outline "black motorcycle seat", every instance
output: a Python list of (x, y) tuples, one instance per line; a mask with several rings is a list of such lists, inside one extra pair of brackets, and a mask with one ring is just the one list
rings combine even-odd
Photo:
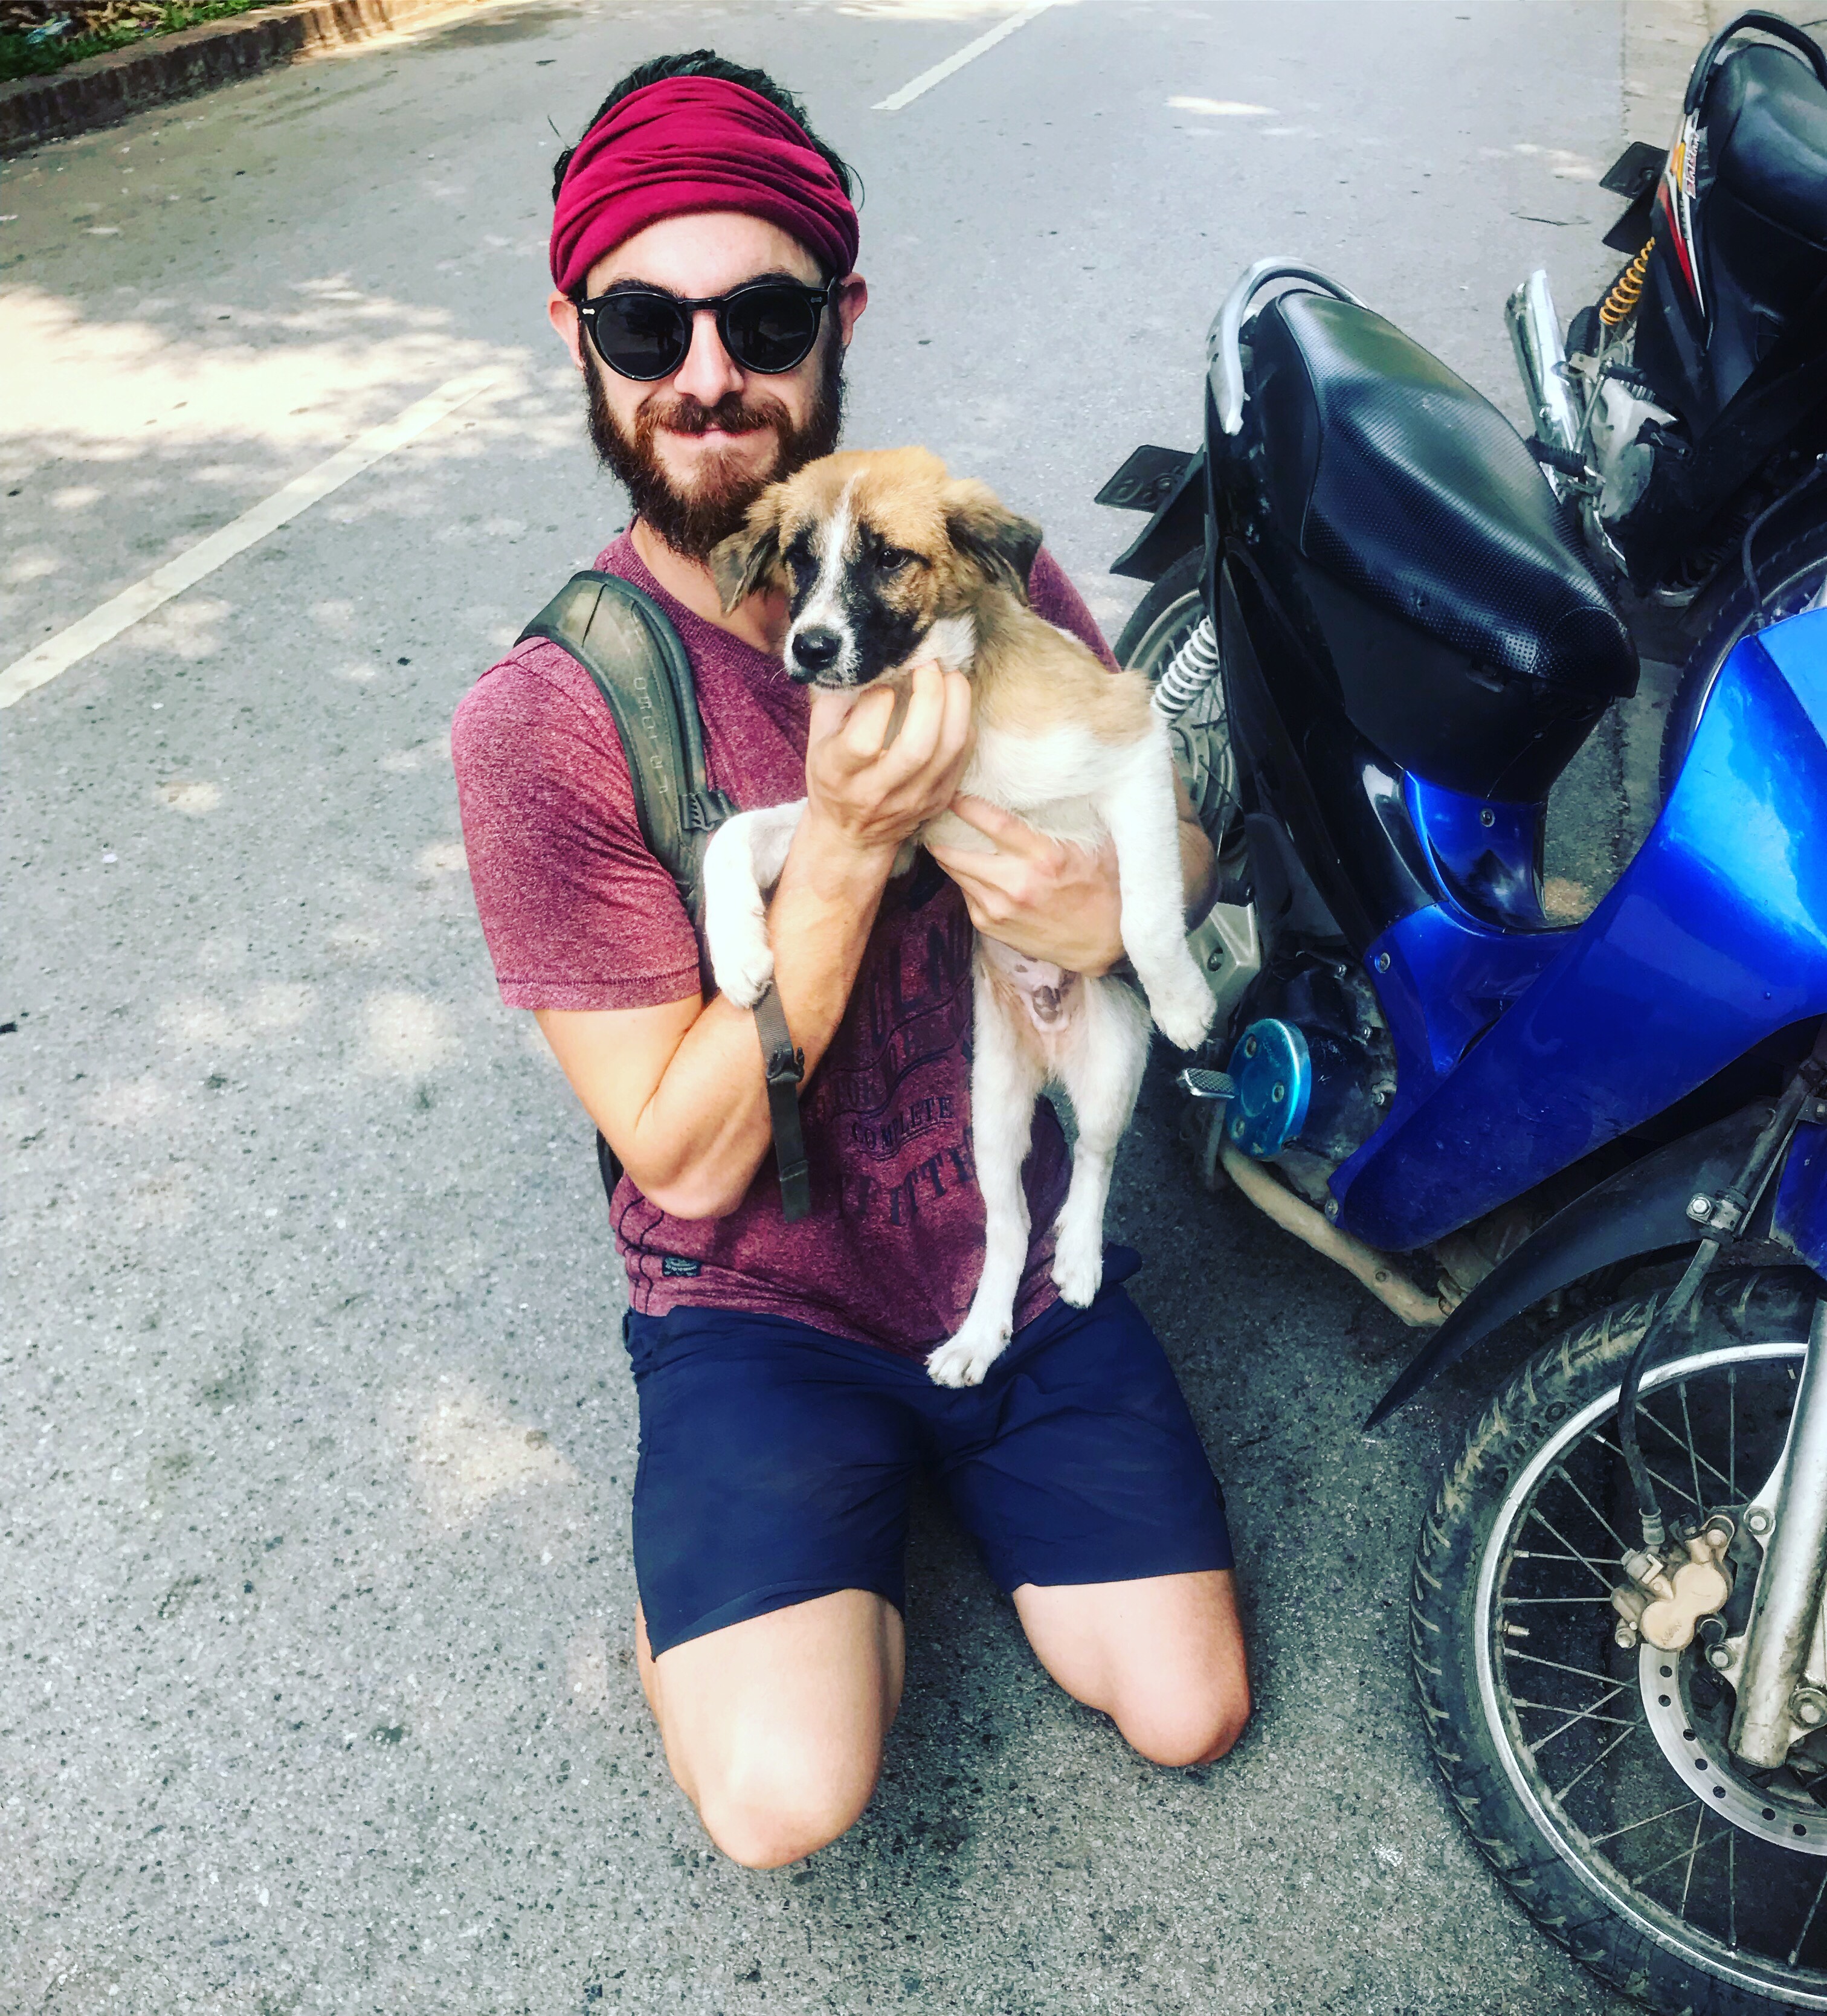
[(1318, 294), (1284, 293), (1259, 313), (1251, 331), (1252, 398), (1266, 451), (1267, 487), (1281, 531), (1320, 572), (1466, 660), (1470, 679), (1495, 686), (1519, 680), (1543, 682), (1600, 704), (1635, 690), (1638, 657), (1628, 632), (1532, 455), (1509, 422), (1479, 393), (1388, 321), (1361, 306)]
[(1719, 67), (1709, 88), (1705, 113), (1707, 148), (1714, 175), (1747, 206), (1817, 245), (1827, 245), (1827, 92), (1800, 56), (1771, 45), (1750, 45), (1732, 52)]

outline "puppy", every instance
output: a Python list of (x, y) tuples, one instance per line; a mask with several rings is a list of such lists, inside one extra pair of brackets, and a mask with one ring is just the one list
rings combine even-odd
[[(823, 688), (856, 692), (928, 655), (971, 679), (977, 737), (960, 789), (996, 803), (1055, 839), (1096, 848), (1108, 834), (1118, 858), (1123, 946), (1148, 996), (1146, 1006), (1123, 981), (1066, 973), (979, 936), (974, 967), (972, 1145), (986, 1213), (984, 1268), (962, 1328), (926, 1361), (932, 1379), (949, 1387), (977, 1384), (1008, 1342), (1031, 1231), (1022, 1179), (1036, 1100), (1049, 1082), (1068, 1092), (1079, 1126), (1069, 1190), (1057, 1222), (1053, 1279), (1069, 1304), (1088, 1305), (1101, 1283), (1104, 1219), (1114, 1154), (1139, 1093), (1153, 1018), (1180, 1048), (1196, 1046), (1213, 1020), (1213, 999), (1185, 942), (1173, 769), (1167, 735), (1141, 673), (1111, 673), (1091, 651), (1028, 607), (1025, 582), (1042, 535), (976, 481), (950, 479), (942, 463), (924, 449), (831, 455), (766, 492), (712, 563), (727, 610), (766, 585), (787, 590), (791, 619), (784, 656), (790, 677)], [(737, 1005), (752, 1005), (773, 971), (762, 895), (777, 881), (805, 805), (802, 801), (735, 815), (712, 837), (704, 867), (707, 945), (718, 987)], [(987, 848), (986, 838), (948, 812), (925, 830), (948, 844)]]

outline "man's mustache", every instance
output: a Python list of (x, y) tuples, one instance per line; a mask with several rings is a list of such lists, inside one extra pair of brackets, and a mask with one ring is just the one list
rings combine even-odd
[(642, 409), (637, 420), (637, 433), (646, 439), (661, 430), (697, 437), (713, 430), (734, 435), (771, 428), (784, 433), (791, 430), (791, 420), (782, 403), (767, 397), (749, 402), (732, 392), (708, 407), (689, 395), (679, 395), (669, 400), (650, 402)]

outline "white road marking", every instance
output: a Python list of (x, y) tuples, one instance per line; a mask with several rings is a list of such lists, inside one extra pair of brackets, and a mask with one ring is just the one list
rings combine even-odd
[(264, 501), (11, 664), (0, 675), (0, 709), (5, 708), (45, 684), (376, 463), (426, 432), (495, 382), (492, 373), (455, 379), (384, 425), (371, 430)]
[(935, 66), (926, 70), (871, 109), (891, 112), (898, 111), (977, 58), (1054, 4), (1056, 0), (1032, 0), (1032, 3)]
[(1211, 116), (1275, 116), (1272, 108), (1241, 101), (1219, 100), (1199, 96), (1176, 95), (1166, 101), (1169, 108)]

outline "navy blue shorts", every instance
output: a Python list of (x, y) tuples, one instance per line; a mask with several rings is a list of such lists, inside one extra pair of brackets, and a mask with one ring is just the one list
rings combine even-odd
[(1161, 1346), (1120, 1284), (1140, 1265), (1133, 1252), (1111, 1248), (1102, 1291), (1088, 1310), (1058, 1302), (1020, 1330), (978, 1388), (954, 1390), (933, 1384), (921, 1363), (778, 1316), (692, 1306), (624, 1322), (638, 1392), (640, 1442), (632, 1514), (636, 1575), (653, 1654), (738, 1622), (844, 1589), (869, 1589), (904, 1609), (903, 1557), (911, 1478), (922, 1468), (936, 1476), (1000, 1587), (1086, 1584), (1229, 1568), (1233, 1560), (1220, 1489)]

